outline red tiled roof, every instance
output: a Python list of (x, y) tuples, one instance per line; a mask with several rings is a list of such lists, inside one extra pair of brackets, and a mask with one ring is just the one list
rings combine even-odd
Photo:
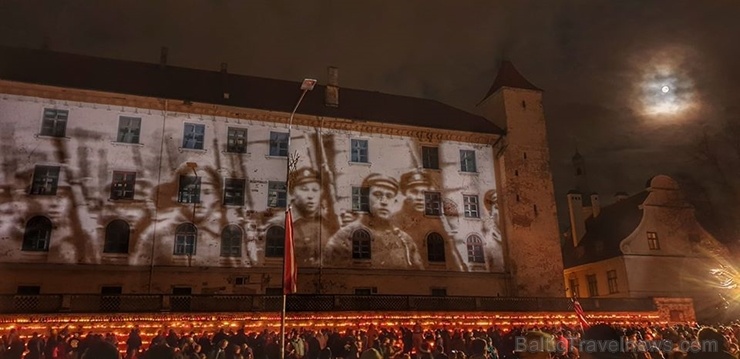
[[(57, 52), (6, 47), (0, 46), (0, 78), (6, 80), (64, 87), (126, 94), (285, 112), (291, 112), (300, 94), (300, 83), (296, 82), (169, 66), (101, 58)], [(325, 86), (317, 85), (313, 91), (308, 92), (298, 111), (302, 114), (403, 125), (503, 135), (504, 131), (483, 117), (432, 100), (345, 88), (340, 89), (340, 104), (338, 108), (326, 106), (324, 100)], [(229, 99), (224, 98), (224, 91), (229, 93)]]

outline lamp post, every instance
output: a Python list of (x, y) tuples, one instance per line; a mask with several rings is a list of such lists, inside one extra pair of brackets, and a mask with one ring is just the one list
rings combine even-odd
[[(312, 90), (318, 81), (314, 79), (304, 79), (300, 88), (302, 92), (290, 115), (288, 126), (286, 177), (285, 183), (286, 197), (286, 224), (285, 233), (286, 239), (285, 243), (288, 244), (288, 238), (290, 238), (291, 248), (284, 247), (283, 274), (283, 286), (282, 303), (281, 320), (280, 343), (280, 358), (285, 359), (285, 328), (286, 306), (286, 294), (287, 290), (286, 285), (286, 271), (291, 269), (291, 273), (295, 273), (295, 268), (296, 264), (292, 245), (292, 224), (288, 225), (287, 220), (291, 219), (290, 212), (289, 192), (290, 184), (290, 176), (292, 161), (290, 155), (290, 147), (292, 124), (296, 112), (307, 92)], [(293, 293), (293, 286), (295, 286), (295, 276), (292, 277), (290, 292)], [(286, 258), (288, 252), (291, 258)]]

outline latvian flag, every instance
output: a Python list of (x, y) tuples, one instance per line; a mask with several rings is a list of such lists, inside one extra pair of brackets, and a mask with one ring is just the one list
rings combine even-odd
[(284, 294), (292, 294), (297, 292), (297, 267), (295, 259), (294, 246), (293, 231), (292, 216), (290, 207), (286, 209), (285, 222), (285, 230), (284, 253), (283, 284), (283, 290)]
[(581, 325), (584, 330), (588, 329), (590, 325), (589, 324), (585, 317), (585, 313), (582, 307), (579, 302), (575, 296), (571, 297), (574, 310), (579, 321)]

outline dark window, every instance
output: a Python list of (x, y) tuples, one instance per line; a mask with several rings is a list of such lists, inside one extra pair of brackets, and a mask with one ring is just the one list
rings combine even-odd
[(48, 218), (41, 216), (36, 216), (29, 220), (26, 225), (22, 246), (22, 251), (48, 251), (52, 228), (52, 223)]
[(485, 260), (483, 248), (483, 243), (480, 237), (476, 235), (472, 235), (467, 238), (467, 242), (468, 262), (473, 263), (485, 263)]
[(442, 213), (441, 196), (439, 192), (424, 192), (425, 200), (425, 214), (433, 216), (440, 216)]
[(187, 296), (192, 295), (192, 288), (190, 287), (174, 287), (172, 291), (172, 294), (178, 296)]
[(284, 228), (277, 226), (272, 226), (267, 230), (266, 235), (265, 256), (273, 258), (280, 258), (284, 256), (285, 231)]
[(576, 175), (580, 176), (581, 174), (582, 176), (582, 170), (581, 168), (577, 168), (576, 171)]
[(472, 195), (464, 195), (464, 213), (465, 217), (472, 218), (479, 218), (479, 209), (478, 196)]
[(427, 235), (427, 242), (428, 262), (445, 262), (445, 255), (444, 238), (438, 233), (434, 232)]
[(460, 156), (461, 172), (477, 172), (476, 163), (475, 151), (471, 150), (460, 150)]
[(352, 234), (352, 258), (354, 259), (367, 260), (371, 259), (371, 239), (370, 235), (366, 230), (362, 229), (357, 229)]
[(447, 292), (446, 288), (431, 288), (431, 294), (432, 296), (443, 297), (447, 296)]
[(40, 295), (40, 286), (19, 286), (18, 285), (16, 294), (19, 295)]
[(195, 124), (185, 123), (184, 126), (183, 144), (182, 147), (188, 149), (195, 149), (202, 150), (204, 147), (204, 141), (205, 125), (201, 124)]
[(351, 162), (364, 163), (368, 162), (368, 140), (351, 139)]
[(270, 296), (282, 296), (284, 292), (283, 293), (283, 288), (279, 287), (269, 287), (265, 289), (265, 295)]
[(369, 212), (369, 187), (352, 187), (352, 207), (353, 211), (362, 212)]
[(118, 129), (117, 142), (137, 144), (139, 142), (141, 123), (141, 118), (121, 116), (119, 119), (119, 125)]
[(193, 224), (189, 223), (183, 223), (176, 228), (175, 242), (174, 247), (174, 255), (194, 255), (196, 251), (197, 235), (197, 229)]
[(289, 137), (288, 133), (274, 132), (270, 132), (270, 141), (269, 154), (270, 156), (287, 157), (288, 155), (288, 151)]
[(657, 234), (657, 232), (647, 232), (647, 236), (649, 248), (651, 250), (659, 250), (660, 248), (659, 240)]
[(30, 192), (31, 195), (55, 195), (57, 191), (59, 177), (60, 167), (56, 166), (45, 166), (37, 165), (34, 169), (33, 180)]
[(122, 287), (120, 286), (103, 286), (101, 289), (101, 295), (118, 295), (122, 294)]
[(222, 230), (221, 237), (221, 257), (241, 257), (242, 253), (241, 254), (242, 231), (240, 227), (236, 225), (229, 225)]
[(59, 137), (64, 137), (66, 133), (66, 127), (68, 116), (68, 110), (44, 109), (41, 131), (40, 135), (46, 136)]
[(616, 270), (611, 270), (607, 272), (608, 285), (610, 294), (617, 293), (618, 293), (618, 289), (617, 274)]
[(111, 193), (110, 198), (114, 200), (123, 199), (134, 199), (135, 191), (136, 176), (136, 172), (132, 172), (114, 171), (112, 176)]
[(247, 129), (243, 128), (237, 128), (229, 127), (227, 135), (227, 152), (234, 153), (247, 153)]
[(598, 296), (598, 287), (596, 275), (587, 275), (587, 279), (589, 294), (590, 297), (594, 297)]
[(106, 227), (104, 247), (104, 253), (128, 253), (129, 249), (130, 227), (126, 221), (118, 219), (110, 222)]
[(422, 146), (422, 160), (423, 168), (430, 169), (439, 169), (439, 160), (438, 147), (430, 147)]
[(186, 176), (180, 175), (179, 185), (178, 202), (181, 203), (199, 203), (200, 192), (201, 178), (196, 176)]
[(285, 208), (287, 203), (287, 196), (285, 182), (269, 181), (268, 186), (268, 207), (275, 208)]
[(578, 279), (576, 278), (571, 278), (570, 280), (569, 278), (569, 283), (571, 294), (572, 296), (576, 297), (576, 298), (580, 296), (580, 292)]
[(368, 296), (372, 295), (377, 292), (377, 290), (373, 288), (355, 288), (354, 291), (354, 295), (363, 296)]
[(224, 194), (223, 203), (226, 205), (231, 205), (244, 206), (244, 199), (246, 180), (242, 179), (226, 178), (224, 185)]

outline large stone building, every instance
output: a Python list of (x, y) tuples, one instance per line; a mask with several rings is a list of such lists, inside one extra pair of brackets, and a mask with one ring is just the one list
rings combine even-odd
[[(275, 293), (281, 284), (285, 207), (292, 202), (299, 272), (298, 293), (512, 296), (563, 296), (562, 268), (541, 91), (524, 79), (510, 63), (504, 63), (476, 115), (434, 101), (339, 87), (337, 69), (329, 68), (328, 82), (307, 93), (289, 128), (288, 123), (300, 93), (300, 83), (230, 74), (224, 64), (219, 72), (170, 67), (163, 52), (161, 64), (145, 64), (26, 49), (3, 48), (0, 63), (0, 247), (0, 293), (43, 294), (66, 293)], [(290, 188), (286, 188), (286, 168), (291, 167)]]
[[(562, 245), (566, 294), (582, 297), (614, 298), (641, 297), (665, 298), (663, 302), (672, 303), (670, 317), (674, 320), (693, 318), (695, 309), (701, 319), (715, 314), (723, 292), (717, 271), (728, 265), (729, 251), (697, 221), (693, 208), (685, 199), (676, 181), (666, 175), (658, 175), (649, 180), (644, 191), (630, 196), (624, 193), (617, 194), (617, 201), (609, 205), (602, 205), (598, 194), (573, 190), (567, 196), (570, 221), (570, 229), (564, 233)], [(583, 157), (577, 153), (573, 160), (577, 179), (585, 175)], [(588, 204), (583, 204), (588, 196)]]

